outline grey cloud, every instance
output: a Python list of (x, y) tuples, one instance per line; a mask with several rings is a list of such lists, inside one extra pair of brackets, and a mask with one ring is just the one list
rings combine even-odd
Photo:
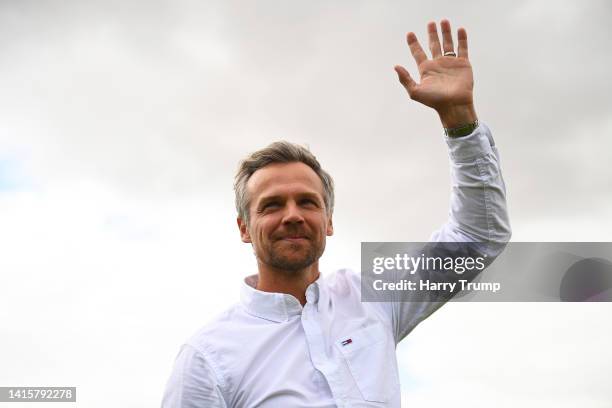
[[(602, 200), (612, 196), (605, 156), (612, 142), (601, 135), (610, 130), (610, 85), (606, 74), (611, 55), (609, 48), (611, 6), (605, 1), (593, 1), (583, 3), (538, 1), (499, 4), (481, 1), (461, 3), (446, 1), (420, 4), (353, 2), (337, 3), (231, 2), (4, 2), (0, 11), (3, 50), (0, 105), (5, 129), (0, 139), (7, 147), (25, 143), (32, 147), (32, 160), (42, 177), (54, 175), (65, 178), (88, 175), (131, 194), (189, 194), (200, 191), (227, 195), (237, 161), (246, 153), (279, 138), (309, 144), (348, 187), (347, 198), (357, 215), (378, 204), (360, 189), (378, 189), (420, 208), (409, 189), (403, 191), (395, 186), (418, 184), (423, 197), (430, 195), (444, 202), (447, 179), (446, 158), (436, 115), (408, 100), (391, 67), (398, 62), (417, 72), (404, 41), (405, 32), (413, 29), (424, 43), (425, 22), (444, 17), (468, 28), (471, 56), (476, 75), (476, 102), (481, 119), (490, 124), (501, 148), (515, 219), (556, 209), (560, 215), (580, 208), (584, 193)], [(591, 152), (583, 146), (599, 146)], [(416, 177), (426, 171), (429, 178)]]

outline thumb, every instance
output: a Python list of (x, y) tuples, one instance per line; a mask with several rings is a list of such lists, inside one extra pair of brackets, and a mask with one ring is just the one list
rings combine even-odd
[(415, 92), (418, 85), (412, 78), (409, 73), (404, 67), (398, 65), (394, 67), (397, 74), (398, 74), (398, 78), (400, 82), (405, 88), (412, 98)]

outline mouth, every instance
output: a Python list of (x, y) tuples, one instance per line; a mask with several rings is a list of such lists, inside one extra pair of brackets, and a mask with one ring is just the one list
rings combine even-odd
[(289, 235), (291, 236), (286, 236), (279, 239), (282, 240), (290, 242), (301, 242), (306, 241), (309, 239), (305, 236), (299, 235)]

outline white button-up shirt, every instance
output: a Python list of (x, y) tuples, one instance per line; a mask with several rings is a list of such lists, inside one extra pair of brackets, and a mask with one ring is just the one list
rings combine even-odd
[[(360, 276), (348, 270), (341, 270), (326, 276), (321, 276), (307, 288), (304, 307), (291, 295), (256, 290), (257, 275), (246, 278), (242, 288), (241, 301), (196, 333), (180, 350), (163, 398), (162, 408), (260, 407), (264, 408), (307, 407), (400, 407), (400, 387), (395, 347), (416, 325), (440, 307), (441, 303), (411, 302), (367, 303), (360, 301)], [(499, 156), (488, 128), (482, 123), (471, 135), (456, 139), (447, 139), (451, 161), (452, 189), (449, 221), (431, 239), (442, 242), (492, 241), (505, 243), (510, 237), (510, 228), (506, 211), (505, 188), (499, 165)]]

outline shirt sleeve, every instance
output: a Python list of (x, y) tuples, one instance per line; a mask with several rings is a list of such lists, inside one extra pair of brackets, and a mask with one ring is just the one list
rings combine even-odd
[[(507, 209), (505, 184), (501, 172), (499, 153), (489, 128), (483, 122), (469, 135), (458, 138), (446, 138), (449, 150), (451, 170), (451, 191), (449, 217), (443, 226), (432, 234), (430, 242), (472, 242), (488, 244), (480, 247), (491, 263), (502, 252), (511, 235), (511, 231)], [(424, 299), (403, 299), (403, 301), (389, 303), (396, 342), (400, 341), (419, 323), (443, 305), (443, 301), (428, 301)]]
[(508, 242), (511, 235), (511, 230), (507, 211), (505, 183), (502, 176), (499, 151), (495, 145), (491, 132), (485, 124), (481, 123), (471, 135), (458, 138), (445, 137), (448, 145), (451, 165), (451, 179), (452, 187), (449, 216), (447, 223), (431, 235), (430, 240), (438, 242)]
[(181, 349), (175, 361), (172, 373), (168, 381), (164, 394), (162, 404), (162, 408), (227, 408), (221, 389), (221, 384), (218, 377), (210, 363), (206, 359), (203, 354), (199, 352), (190, 345), (184, 345)]

